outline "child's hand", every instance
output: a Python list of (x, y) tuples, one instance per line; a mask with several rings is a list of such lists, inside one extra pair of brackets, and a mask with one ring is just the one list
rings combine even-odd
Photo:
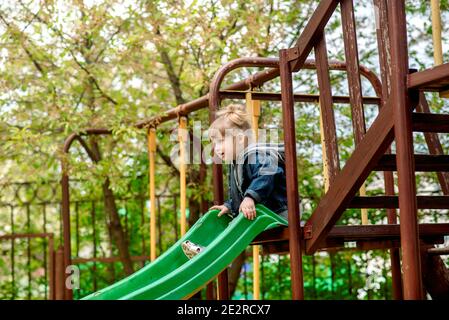
[(249, 197), (245, 197), (242, 202), (240, 206), (239, 211), (243, 212), (243, 214), (246, 218), (250, 220), (254, 220), (256, 216), (256, 212), (254, 200), (253, 199)]
[(212, 206), (209, 210), (220, 210), (219, 214), (218, 212), (218, 217), (220, 217), (225, 214), (229, 213), (231, 211), (224, 205), (216, 205)]

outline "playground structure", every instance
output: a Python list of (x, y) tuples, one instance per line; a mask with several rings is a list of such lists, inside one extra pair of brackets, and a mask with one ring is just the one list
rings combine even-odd
[[(254, 297), (258, 298), (258, 273), (259, 245), (268, 253), (290, 253), (291, 262), (292, 299), (304, 299), (302, 264), (302, 255), (332, 248), (344, 248), (344, 242), (356, 242), (359, 249), (370, 250), (375, 248), (389, 250), (392, 269), (394, 299), (423, 299), (425, 295), (421, 269), (421, 254), (425, 250), (434, 254), (448, 254), (449, 249), (428, 248), (443, 241), (444, 236), (449, 235), (449, 223), (418, 224), (417, 209), (449, 209), (449, 157), (444, 154), (437, 133), (449, 133), (449, 115), (431, 113), (424, 92), (440, 92), (440, 97), (446, 97), (449, 90), (449, 64), (443, 64), (439, 15), (436, 1), (432, 1), (433, 36), (435, 47), (435, 67), (421, 71), (409, 70), (408, 61), (405, 0), (373, 0), (376, 10), (377, 36), (381, 71), (380, 79), (371, 71), (359, 64), (353, 0), (322, 0), (294, 46), (279, 52), (279, 58), (240, 58), (226, 64), (217, 71), (210, 86), (209, 94), (170, 110), (160, 116), (137, 123), (136, 127), (148, 130), (149, 175), (149, 196), (151, 200), (150, 259), (156, 263), (156, 225), (155, 164), (156, 130), (161, 123), (179, 120), (180, 159), (184, 159), (184, 144), (186, 137), (182, 134), (187, 126), (186, 116), (198, 110), (208, 108), (211, 123), (223, 99), (245, 99), (253, 120), (253, 129), (257, 135), (257, 123), (260, 112), (260, 101), (281, 101), (286, 155), (286, 165), (288, 208), (289, 213), (288, 226), (272, 227), (265, 231), (267, 225), (256, 229), (234, 252), (234, 257), (252, 240), (254, 263)], [(315, 102), (320, 106), (324, 174), (326, 192), (310, 218), (301, 227), (300, 222), (294, 107), (294, 102)], [(340, 167), (335, 121), (332, 107), (334, 103), (348, 103), (351, 107), (355, 149), (343, 168)], [(62, 180), (63, 252), (58, 253), (63, 261), (51, 280), (61, 287), (63, 270), (72, 264), (69, 178), (65, 162), (62, 162)], [(346, 62), (328, 60), (324, 28), (340, 5)], [(78, 141), (93, 161), (99, 161), (101, 156), (85, 141), (84, 136), (112, 135), (112, 131), (106, 128), (91, 128), (69, 136), (64, 143), (64, 153), (69, 154), (72, 143)], [(417, 171), (436, 172), (444, 196), (417, 196), (415, 177)], [(293, 75), (303, 69), (317, 70), (319, 95), (293, 93)], [(196, 289), (218, 275), (218, 299), (229, 299), (227, 273), (224, 269), (232, 257), (228, 256), (226, 262), (214, 257), (221, 265), (211, 270), (192, 287)], [(372, 171), (384, 171), (385, 196), (366, 196), (364, 185), (366, 179)], [(241, 67), (262, 67), (267, 69), (221, 90), (221, 84), (228, 73)], [(350, 96), (333, 96), (328, 70), (346, 71)], [(186, 163), (180, 162), (180, 178), (181, 236), (190, 236), (186, 222)], [(189, 288), (180, 289), (179, 295), (170, 295), (163, 292), (156, 295), (147, 295), (133, 287), (108, 298), (132, 298), (189, 297)], [(344, 211), (350, 208), (362, 208), (362, 225), (334, 226)], [(222, 165), (213, 164), (214, 204), (224, 203)], [(367, 225), (367, 215), (365, 210), (369, 208), (387, 208), (388, 225)], [(413, 149), (413, 132), (424, 132), (430, 155), (415, 155)], [(370, 127), (366, 127), (363, 109), (366, 104), (379, 105), (379, 113)], [(281, 93), (260, 92), (254, 89), (277, 77), (281, 80)], [(365, 97), (362, 93), (361, 76), (368, 80), (376, 93), (376, 97)], [(66, 287), (64, 292), (58, 291), (58, 298), (72, 299), (72, 291)], [(240, 231), (246, 230), (248, 222), (241, 219), (233, 226)], [(398, 172), (397, 196), (392, 171)], [(390, 153), (393, 140), (396, 144), (395, 154)], [(306, 60), (313, 50), (316, 60)], [(400, 225), (396, 210), (400, 211)], [(140, 270), (134, 277), (144, 273)]]

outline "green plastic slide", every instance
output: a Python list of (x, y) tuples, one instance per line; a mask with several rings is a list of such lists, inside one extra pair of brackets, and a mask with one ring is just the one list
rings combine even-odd
[[(223, 270), (245, 249), (258, 234), (268, 229), (287, 224), (286, 220), (260, 204), (256, 205), (257, 215), (255, 220), (248, 220), (241, 214), (233, 219), (225, 215), (218, 218), (218, 210), (212, 210), (203, 215), (186, 234), (161, 256), (135, 273), (110, 286), (83, 298), (85, 300), (105, 300), (180, 299), (187, 298), (191, 296), (219, 274)], [(205, 247), (203, 251), (189, 260), (184, 253), (180, 244), (187, 240)]]

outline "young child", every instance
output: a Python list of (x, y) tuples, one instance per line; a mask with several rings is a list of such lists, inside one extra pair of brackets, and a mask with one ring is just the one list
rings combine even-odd
[[(220, 210), (218, 217), (226, 214), (236, 217), (241, 211), (246, 218), (252, 220), (256, 218), (255, 204), (260, 203), (288, 220), (287, 207), (285, 169), (282, 145), (275, 144), (253, 143), (251, 127), (244, 106), (233, 104), (219, 111), (216, 119), (209, 128), (209, 136), (213, 144), (215, 157), (221, 158), (222, 162), (229, 163), (228, 177), (229, 197), (223, 205), (216, 205), (209, 208)], [(188, 240), (182, 243), (182, 249), (187, 257), (191, 259), (201, 252), (204, 248)]]
[(209, 208), (220, 210), (218, 217), (227, 214), (236, 217), (241, 211), (247, 219), (254, 220), (256, 216), (255, 204), (261, 203), (271, 210), (287, 219), (286, 184), (283, 145), (259, 143), (253, 143), (251, 126), (244, 106), (233, 104), (217, 112), (217, 118), (211, 125), (209, 129), (209, 136), (213, 144), (215, 156), (220, 158), (224, 162), (229, 164), (228, 176), (229, 198), (221, 205), (216, 205)]

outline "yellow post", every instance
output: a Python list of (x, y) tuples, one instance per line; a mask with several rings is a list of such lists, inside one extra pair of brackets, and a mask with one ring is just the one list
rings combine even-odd
[[(251, 124), (255, 142), (259, 141), (258, 140), (258, 125), (260, 114), (260, 100), (253, 100), (251, 92), (246, 92), (246, 103), (247, 111), (251, 116)], [(253, 247), (253, 300), (260, 300), (260, 250), (259, 246), (255, 245)]]
[[(324, 184), (325, 191), (326, 193), (329, 187), (329, 181), (328, 162), (326, 150), (325, 145), (324, 133), (322, 117), (321, 108), (320, 106), (320, 132), (322, 151), (323, 168)], [(361, 211), (362, 224), (364, 225), (368, 224), (368, 213), (367, 209), (363, 208)], [(365, 183), (361, 186), (360, 191), (360, 196), (365, 196), (366, 194), (366, 188)]]
[(441, 65), (443, 62), (442, 38), (441, 18), (440, 9), (440, 0), (431, 0), (431, 5), (432, 27), (432, 32), (434, 51), (434, 61), (435, 65)]
[[(432, 35), (434, 50), (434, 65), (437, 66), (443, 64), (443, 59), (442, 36), (441, 15), (440, 4), (440, 0), (431, 0), (431, 6), (432, 28)], [(440, 98), (449, 98), (449, 91), (440, 92)]]
[(251, 116), (251, 124), (254, 137), (255, 141), (259, 140), (258, 139), (258, 125), (260, 114), (260, 101), (258, 100), (253, 100), (252, 97), (252, 93), (247, 91), (246, 96), (246, 103), (247, 111)]
[(180, 149), (180, 160), (179, 164), (180, 176), (180, 207), (181, 215), (180, 222), (181, 232), (181, 236), (184, 236), (186, 232), (186, 198), (186, 162), (185, 162), (187, 134), (187, 117), (179, 117), (179, 125), (178, 134)]
[(260, 267), (259, 246), (255, 245), (254, 247), (253, 245), (253, 299), (256, 300), (260, 300)]
[(322, 116), (321, 107), (319, 104), (320, 110), (320, 136), (322, 151), (323, 171), (324, 184), (324, 188), (325, 192), (327, 192), (329, 187), (329, 181), (328, 162), (327, 155), (325, 146), (325, 142), (323, 126), (323, 121)]
[[(361, 211), (361, 213), (362, 225), (366, 225), (369, 224), (368, 217), (368, 211), (366, 208), (362, 208)], [(360, 191), (360, 196), (366, 196), (366, 187), (365, 183), (361, 186)]]
[(150, 255), (151, 261), (156, 260), (156, 208), (155, 185), (155, 165), (156, 143), (156, 129), (151, 127), (148, 131), (148, 143), (149, 165), (149, 182), (150, 204)]

